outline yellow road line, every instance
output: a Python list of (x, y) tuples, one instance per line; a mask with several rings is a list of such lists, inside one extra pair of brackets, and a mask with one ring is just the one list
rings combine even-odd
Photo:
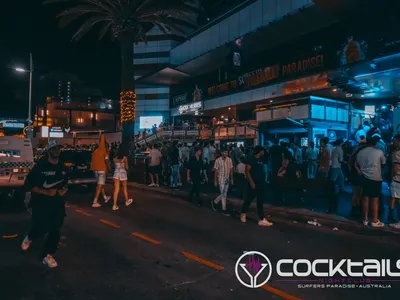
[(100, 219), (100, 223), (101, 222), (104, 224), (114, 228), (119, 229), (120, 227), (120, 226), (113, 223), (104, 219)]
[(269, 292), (281, 297), (282, 298), (286, 300), (302, 300), (302, 299), (291, 295), (281, 290), (275, 288), (269, 285), (266, 284), (262, 286), (263, 289)]
[(224, 270), (224, 267), (223, 267), (212, 262), (201, 258), (194, 255), (190, 253), (183, 251), (182, 253), (185, 257), (197, 262), (198, 262), (207, 266), (213, 268), (217, 270)]
[(93, 215), (84, 211), (76, 209), (78, 210), (75, 211), (81, 214), (90, 217), (88, 216), (92, 216)]
[(161, 244), (161, 242), (153, 239), (151, 238), (136, 232), (132, 233), (132, 235), (149, 242), (153, 244)]
[(13, 234), (11, 235), (3, 235), (2, 238), (7, 239), (15, 238), (18, 237), (18, 234)]

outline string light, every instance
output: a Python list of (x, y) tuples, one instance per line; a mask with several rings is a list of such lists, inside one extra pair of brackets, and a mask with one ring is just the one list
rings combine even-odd
[(136, 117), (136, 93), (133, 91), (129, 90), (127, 91), (122, 91), (120, 94), (120, 98), (121, 118), (121, 123), (123, 123), (134, 122)]

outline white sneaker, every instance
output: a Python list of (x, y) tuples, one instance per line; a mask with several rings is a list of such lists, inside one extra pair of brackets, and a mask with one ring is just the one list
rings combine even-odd
[(48, 254), (43, 260), (42, 263), (44, 264), (48, 264), (46, 265), (50, 268), (54, 268), (58, 266), (57, 262), (55, 260), (52, 255)]
[(153, 183), (152, 183), (148, 186), (151, 187), (155, 187), (157, 185)]
[(30, 248), (32, 241), (29, 239), (28, 234), (24, 239), (21, 245), (21, 249), (22, 251), (26, 251)]
[(159, 184), (154, 185), (157, 187), (159, 187)]
[(273, 225), (273, 223), (268, 221), (268, 220), (264, 218), (264, 219), (259, 221), (258, 224), (260, 226), (268, 227)]
[(246, 223), (247, 219), (246, 221), (246, 214), (242, 213), (240, 215), (240, 219), (242, 223)]
[(133, 202), (133, 200), (132, 199), (128, 199), (128, 200), (129, 201), (125, 202), (126, 206), (128, 206), (132, 204)]
[(111, 196), (105, 196), (104, 199), (105, 203), (109, 203), (108, 202), (111, 198)]
[(112, 210), (115, 211), (119, 210), (119, 207), (117, 205), (113, 205), (113, 206)]
[(389, 224), (390, 227), (394, 229), (400, 229), (400, 222), (397, 223)]
[(385, 224), (378, 220), (376, 221), (378, 222), (371, 222), (371, 226), (376, 228), (380, 228), (385, 226)]
[(362, 222), (364, 226), (368, 226), (369, 225), (369, 221), (367, 220), (365, 220)]
[(93, 208), (97, 208), (101, 207), (101, 204), (96, 201), (94, 202), (93, 202), (92, 206)]

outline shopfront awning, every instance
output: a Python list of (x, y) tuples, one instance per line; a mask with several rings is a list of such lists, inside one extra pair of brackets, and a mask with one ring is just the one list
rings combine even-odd
[(264, 122), (260, 123), (259, 127), (259, 131), (261, 132), (276, 133), (303, 133), (307, 132), (308, 124), (304, 124), (298, 121), (299, 120), (294, 120), (290, 118), (287, 118), (279, 120)]

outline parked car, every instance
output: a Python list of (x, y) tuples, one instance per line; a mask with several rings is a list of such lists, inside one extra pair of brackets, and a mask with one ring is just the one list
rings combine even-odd
[(61, 151), (60, 157), (60, 161), (62, 161), (68, 170), (69, 182), (67, 183), (71, 186), (85, 186), (94, 187), (97, 183), (94, 172), (90, 170), (91, 158), (92, 151), (86, 150), (81, 150), (67, 149)]

